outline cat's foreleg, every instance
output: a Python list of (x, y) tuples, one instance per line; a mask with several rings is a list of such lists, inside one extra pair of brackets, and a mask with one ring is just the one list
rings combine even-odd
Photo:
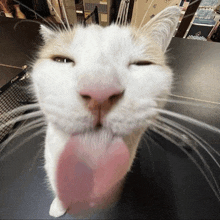
[(51, 188), (55, 195), (55, 197), (52, 203), (51, 204), (49, 212), (50, 216), (56, 217), (60, 217), (66, 213), (66, 209), (63, 206), (60, 200), (59, 201), (56, 185), (56, 171), (57, 163), (60, 153), (62, 150), (66, 139), (63, 135), (56, 131), (56, 133), (53, 127), (49, 125), (47, 131), (45, 147), (45, 151), (44, 155), (45, 159), (45, 165), (44, 167), (46, 171), (48, 179), (49, 184)]
[(61, 202), (57, 196), (56, 196), (52, 203), (51, 204), (49, 212), (50, 216), (55, 217), (59, 217), (65, 214), (66, 213), (66, 209), (64, 208), (63, 207)]
[(55, 197), (50, 206), (50, 208), (49, 212), (50, 216), (55, 217), (59, 217), (65, 214), (66, 213), (66, 209), (62, 206), (62, 204), (57, 195), (56, 191), (56, 187), (54, 175), (54, 166), (52, 164), (46, 163), (45, 166), (45, 170), (46, 170), (49, 182), (50, 185), (55, 195)]

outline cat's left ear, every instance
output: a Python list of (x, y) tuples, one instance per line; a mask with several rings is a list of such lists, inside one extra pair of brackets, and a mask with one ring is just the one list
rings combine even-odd
[(141, 28), (142, 33), (143, 32), (147, 32), (145, 33), (148, 37), (150, 34), (150, 38), (155, 41), (155, 43), (159, 44), (159, 45), (164, 53), (165, 52), (172, 38), (178, 23), (180, 15), (180, 11), (179, 7), (175, 6), (171, 6), (173, 7), (168, 7), (159, 13), (154, 17), (145, 25)]
[(49, 40), (54, 38), (56, 34), (55, 31), (49, 28), (44, 25), (41, 24), (40, 27), (40, 34), (42, 35), (43, 39), (45, 42), (49, 41)]

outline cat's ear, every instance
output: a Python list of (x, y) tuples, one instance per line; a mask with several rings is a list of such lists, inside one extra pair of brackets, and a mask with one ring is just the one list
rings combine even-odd
[(40, 34), (42, 35), (43, 39), (45, 42), (49, 41), (49, 40), (54, 38), (56, 34), (55, 35), (55, 31), (49, 28), (44, 25), (41, 24), (40, 27)]
[(173, 7), (168, 7), (159, 13), (154, 17), (145, 25), (140, 29), (148, 35), (149, 37), (155, 41), (155, 43), (159, 44), (163, 52), (165, 52), (172, 38), (178, 23), (180, 15), (180, 11), (179, 7), (175, 6), (171, 6)]

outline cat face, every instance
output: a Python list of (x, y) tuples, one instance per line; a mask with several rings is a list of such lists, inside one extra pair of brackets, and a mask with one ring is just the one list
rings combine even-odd
[(172, 6), (169, 10), (165, 10), (153, 19), (141, 29), (137, 30), (131, 27), (121, 27), (113, 24), (107, 27), (101, 27), (96, 25), (92, 25), (87, 27), (77, 26), (71, 30), (63, 31), (53, 31), (42, 26), (41, 32), (45, 41), (45, 45), (40, 49), (39, 56), (33, 67), (33, 80), (35, 92), (40, 105), (48, 121), (52, 123), (68, 134), (81, 133), (94, 128), (95, 115), (88, 108), (88, 102), (79, 94), (82, 90), (92, 87), (100, 94), (105, 93), (105, 87), (115, 87), (123, 93), (117, 101), (106, 114), (101, 117), (101, 126), (110, 130), (116, 135), (125, 136), (131, 134), (135, 129), (146, 128), (149, 124), (151, 119), (156, 115), (156, 111), (152, 108), (158, 107), (157, 97), (163, 96), (170, 91), (172, 80), (172, 72), (165, 64), (165, 60), (164, 53), (169, 43), (175, 28), (180, 9)]

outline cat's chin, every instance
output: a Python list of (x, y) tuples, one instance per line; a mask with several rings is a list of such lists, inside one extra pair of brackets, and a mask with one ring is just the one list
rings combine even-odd
[(119, 138), (123, 138), (127, 135), (123, 135), (119, 133), (114, 132), (110, 129), (103, 126), (96, 126), (92, 128), (87, 128), (81, 131), (77, 132), (72, 132), (70, 135), (70, 137), (79, 136), (79, 135), (83, 138), (81, 139), (85, 139), (85, 140), (92, 137), (98, 137), (102, 139), (102, 140), (107, 139), (113, 139), (118, 137)]
[(133, 130), (131, 129), (128, 130), (128, 128), (126, 131), (124, 130), (121, 131), (118, 129), (115, 131), (110, 127), (99, 124), (100, 125), (92, 126), (92, 125), (87, 127), (83, 126), (79, 126), (76, 128), (71, 127), (73, 126), (66, 126), (68, 125), (63, 126), (63, 125), (56, 122), (52, 122), (51, 124), (53, 124), (55, 128), (70, 136), (83, 135), (90, 134), (94, 133), (93, 134), (101, 133), (100, 132), (104, 134), (104, 133), (108, 133), (112, 135), (113, 136), (119, 136), (123, 138), (124, 137), (133, 133)]

